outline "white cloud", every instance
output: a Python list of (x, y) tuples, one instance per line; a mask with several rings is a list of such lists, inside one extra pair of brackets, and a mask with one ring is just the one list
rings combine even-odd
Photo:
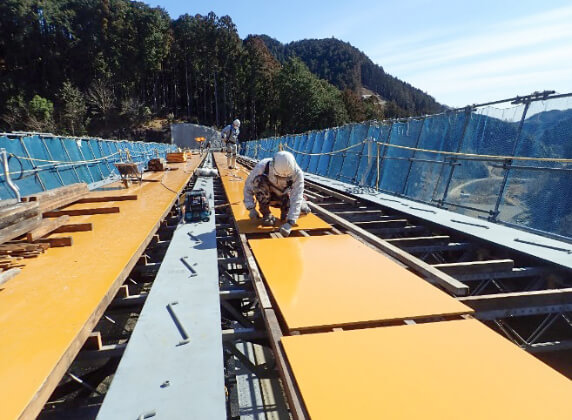
[(449, 27), (426, 31), (422, 39), (418, 33), (403, 39), (397, 44), (384, 45), (372, 54), (372, 59), (382, 65), (386, 71), (433, 95), (437, 100), (449, 105), (458, 106), (530, 93), (535, 90), (552, 89), (565, 93), (572, 91), (572, 5), (543, 13), (482, 26), (477, 33)]

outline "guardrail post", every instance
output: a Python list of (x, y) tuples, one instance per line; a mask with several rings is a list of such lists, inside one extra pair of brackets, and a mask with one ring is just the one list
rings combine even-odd
[[(498, 194), (494, 209), (491, 213), (488, 220), (492, 222), (496, 222), (499, 212), (500, 205), (502, 201), (506, 188), (511, 167), (513, 160), (508, 158), (504, 163), (505, 170), (502, 183)], [(512, 151), (511, 156), (515, 155), (519, 144), (522, 132), (523, 125), (529, 108), (532, 100), (528, 98), (524, 101), (525, 105), (520, 122), (518, 128), (517, 134), (514, 142)]]

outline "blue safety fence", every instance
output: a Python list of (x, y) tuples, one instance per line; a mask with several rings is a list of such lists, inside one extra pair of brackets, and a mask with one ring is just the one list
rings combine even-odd
[(567, 240), (572, 239), (572, 93), (560, 95), (546, 93), (536, 94), (462, 108), (435, 115), (380, 121), (372, 121), (299, 134), (249, 141), (242, 146), (243, 154), (254, 159), (270, 157), (279, 149), (290, 150), (304, 171), (378, 191), (410, 199), (496, 222), (536, 231)]
[[(169, 144), (108, 140), (93, 138), (73, 138), (34, 134), (1, 134), (0, 139), (0, 148), (7, 151), (9, 175), (23, 196), (79, 182), (85, 182), (92, 188), (100, 184), (116, 179), (119, 175), (114, 164), (130, 160), (137, 163), (146, 163), (154, 157), (165, 157), (166, 153), (176, 150), (176, 146)], [(14, 193), (7, 187), (5, 173), (0, 169), (0, 199), (14, 198)]]

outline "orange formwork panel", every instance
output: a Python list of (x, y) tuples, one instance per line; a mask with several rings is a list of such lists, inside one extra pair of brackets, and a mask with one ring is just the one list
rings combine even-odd
[[(249, 173), (242, 165), (237, 165), (237, 169), (231, 171), (227, 168), (225, 155), (221, 153), (215, 153), (214, 155), (224, 188), (228, 197), (235, 220), (240, 233), (249, 233), (270, 232), (279, 230), (279, 223), (274, 227), (270, 227), (262, 226), (260, 221), (253, 221), (249, 219), (249, 213), (246, 209), (243, 203), (244, 193), (243, 195), (244, 184)], [(300, 217), (297, 222), (297, 225), (293, 227), (293, 230), (307, 230), (328, 229), (332, 226), (313, 214), (308, 214)], [(279, 219), (280, 215), (280, 210), (276, 208), (271, 208), (272, 214)]]
[(328, 235), (323, 236), (287, 238), (268, 240), (249, 240), (250, 246), (289, 330), (311, 330), (342, 326), (377, 324), (384, 322), (444, 315), (455, 315), (471, 313), (471, 309), (383, 255), (368, 247), (349, 235)]
[(3, 285), (0, 291), (0, 393), (3, 397), (0, 406), (0, 419), (5, 420), (35, 418), (54, 389), (125, 278), (159, 225), (160, 220), (168, 213), (178, 195), (172, 191), (180, 191), (187, 183), (200, 160), (197, 156), (185, 164), (171, 165), (180, 170), (145, 174), (147, 181), (124, 189), (119, 182), (90, 193), (89, 197), (136, 194), (138, 200), (76, 204), (66, 208), (71, 209), (119, 206), (120, 213), (73, 217), (72, 223), (89, 222), (93, 224), (93, 231), (51, 235), (53, 236), (73, 236), (73, 246), (64, 248), (50, 248), (41, 256), (26, 261), (26, 265), (18, 276)]
[(572, 395), (572, 382), (565, 377), (476, 320), (456, 320), (452, 321), (282, 337), (282, 345), (310, 417), (314, 420), (359, 419), (445, 419), (482, 420), (495, 419), (512, 420), (569, 418)]

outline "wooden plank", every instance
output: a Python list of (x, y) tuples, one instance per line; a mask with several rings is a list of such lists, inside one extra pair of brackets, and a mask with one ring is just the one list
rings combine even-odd
[(107, 196), (91, 197), (82, 198), (76, 201), (76, 203), (96, 203), (103, 202), (122, 201), (137, 200), (138, 197), (135, 193), (130, 195)]
[[(79, 325), (67, 320), (65, 311), (53, 311), (49, 314), (42, 314), (42, 323), (26, 327), (24, 335), (22, 331), (22, 311), (28, 316), (36, 316), (30, 303), (19, 303), (20, 311), (4, 311), (1, 321), (3, 332), (6, 325), (11, 325), (14, 321), (16, 347), (27, 347), (25, 342), (20, 343), (23, 337), (35, 337), (37, 342), (37, 334), (48, 336), (52, 336), (51, 328), (45, 329), (45, 322), (50, 321), (52, 325), (60, 325), (64, 321), (65, 327), (58, 327), (58, 343), (50, 342), (51, 347), (63, 345), (56, 355), (52, 353), (46, 355), (37, 349), (29, 350), (42, 359), (49, 358), (46, 364), (50, 368), (47, 373), (39, 373), (26, 364), (26, 357), (19, 358), (22, 362), (21, 368), (27, 368), (29, 373), (24, 375), (25, 381), (17, 381), (15, 387), (10, 383), (8, 375), (0, 368), (0, 387), (2, 395), (15, 394), (19, 399), (10, 398), (10, 404), (0, 403), (0, 418), (14, 418), (27, 419), (36, 418), (48, 399), (75, 358), (89, 334), (98, 322), (120, 287), (127, 278), (133, 267), (149, 243), (153, 234), (160, 226), (159, 220), (163, 219), (170, 212), (175, 199), (173, 194), (160, 187), (152, 191), (141, 191), (147, 196), (151, 193), (155, 196), (150, 200), (147, 213), (140, 215), (135, 228), (127, 213), (116, 216), (126, 218), (124, 226), (127, 231), (123, 236), (140, 245), (135, 249), (130, 250), (128, 256), (111, 272), (112, 276), (102, 281), (99, 276), (109, 271), (107, 264), (101, 264), (97, 255), (90, 255), (94, 245), (93, 240), (102, 242), (101, 236), (91, 239), (92, 235), (78, 235), (77, 244), (83, 252), (75, 255), (80, 263), (72, 261), (61, 261), (81, 279), (89, 280), (91, 275), (97, 277), (94, 281), (98, 286), (88, 285), (89, 281), (71, 281), (69, 276), (58, 276), (57, 271), (39, 270), (55, 262), (53, 261), (27, 267), (21, 275), (34, 284), (43, 289), (35, 294), (45, 300), (44, 292), (54, 289), (53, 281), (58, 285), (55, 289), (67, 284), (75, 291), (87, 290), (89, 295), (96, 293), (97, 302), (90, 303), (88, 307), (81, 307), (81, 314), (74, 313), (74, 317), (82, 321)], [(191, 175), (181, 173), (178, 177), (164, 180), (169, 187), (180, 191), (186, 183)], [(103, 271), (96, 265), (85, 266), (85, 261), (95, 261), (106, 267)], [(66, 307), (77, 305), (73, 300), (59, 300)], [(1, 353), (5, 356), (11, 354), (3, 344)], [(110, 225), (101, 221), (101, 228), (107, 231)], [(102, 218), (96, 218), (97, 229)], [(12, 293), (13, 300), (20, 296)], [(144, 225), (144, 234), (141, 230), (140, 225)], [(51, 260), (42, 258), (38, 262)], [(92, 266), (99, 272), (93, 273)], [(100, 288), (105, 284), (105, 290)]]
[(40, 206), (40, 211), (44, 212), (56, 209), (70, 204), (90, 193), (86, 183), (78, 183), (50, 190), (37, 194), (22, 198), (27, 201), (37, 201)]
[(102, 346), (103, 346), (102, 342), (101, 333), (98, 331), (93, 331), (95, 332), (90, 333), (85, 342), (81, 350), (87, 350), (96, 351), (101, 350)]
[(27, 232), (36, 228), (40, 225), (42, 220), (41, 216), (39, 214), (35, 216), (24, 220), (14, 224), (10, 226), (0, 230), (0, 244), (8, 241), (18, 237), (27, 233)]
[(8, 199), (0, 200), (0, 209), (5, 207), (14, 205), (18, 203), (18, 202), (15, 198), (13, 199)]
[(50, 211), (43, 213), (44, 217), (59, 217), (63, 215), (73, 216), (90, 215), (102, 214), (119, 213), (121, 209), (118, 207), (103, 207), (99, 208), (82, 209), (64, 210)]
[(91, 223), (74, 223), (70, 224), (66, 224), (57, 228), (57, 229), (52, 232), (54, 233), (64, 233), (79, 232), (92, 231), (93, 229), (93, 224)]
[(282, 333), (278, 319), (273, 308), (267, 291), (254, 257), (248, 245), (248, 241), (245, 234), (240, 234), (240, 240), (255, 291), (262, 309), (262, 313), (270, 341), (276, 360), (286, 393), (291, 411), (295, 419), (302, 420), (308, 418), (293, 378), (288, 366), (284, 352), (280, 342)]
[(0, 209), (0, 229), (4, 229), (22, 221), (30, 218), (35, 217), (40, 213), (40, 209), (38, 203), (20, 203), (8, 206)]
[(434, 264), (433, 267), (450, 275), (463, 274), (485, 273), (489, 273), (511, 271), (514, 267), (514, 261), (510, 259), (501, 259), (499, 260), (475, 261), (456, 263)]
[(66, 215), (57, 218), (53, 220), (44, 219), (40, 226), (31, 231), (27, 233), (26, 238), (29, 242), (33, 242), (38, 239), (52, 232), (63, 225), (68, 221), (70, 217)]
[(467, 295), (469, 291), (469, 287), (445, 273), (433, 267), (420, 259), (405, 252), (396, 246), (351, 223), (336, 215), (313, 203), (309, 203), (310, 207), (315, 211), (321, 215), (347, 230), (354, 233), (367, 242), (372, 244), (387, 254), (410, 267), (413, 271), (418, 273), (425, 277), (429, 282), (437, 284), (452, 293), (459, 296), (463, 296)]
[(54, 237), (50, 238), (41, 238), (36, 240), (35, 243), (38, 243), (49, 244), (49, 246), (54, 248), (57, 247), (61, 247), (72, 246), (73, 244), (73, 238), (71, 237)]
[(8, 281), (13, 278), (21, 272), (22, 271), (18, 268), (13, 268), (6, 271), (1, 272), (0, 275), (0, 286)]

